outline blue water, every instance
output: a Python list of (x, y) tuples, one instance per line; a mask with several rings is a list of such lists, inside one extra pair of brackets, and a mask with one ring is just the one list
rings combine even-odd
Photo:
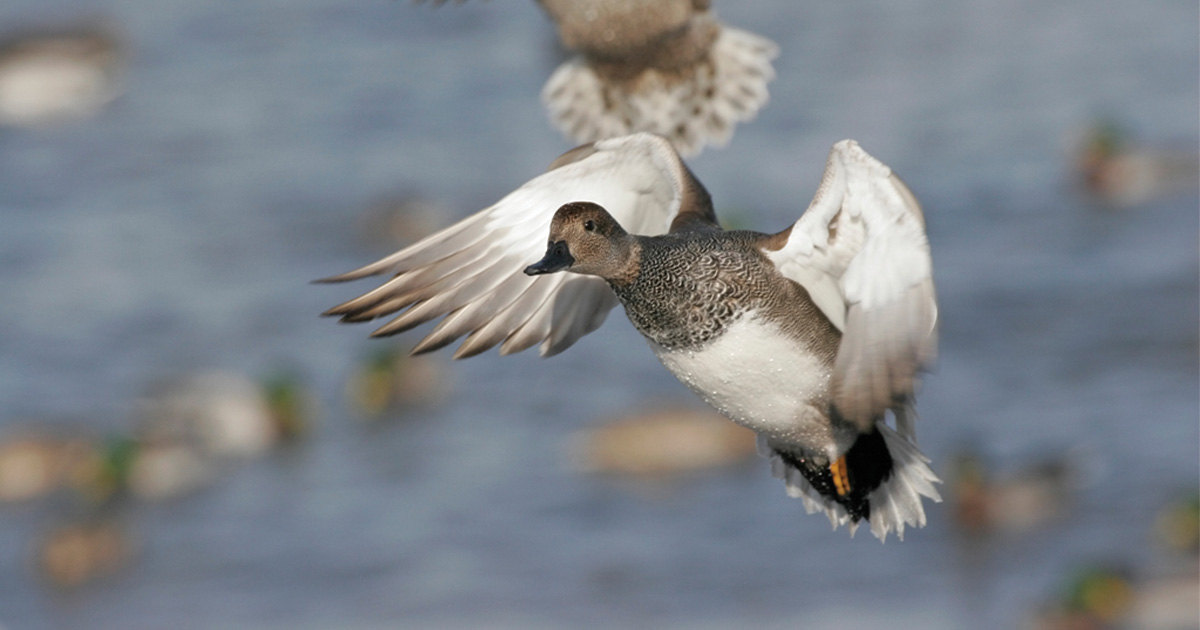
[(1067, 521), (965, 555), (943, 505), (931, 507), (929, 527), (882, 546), (865, 534), (852, 540), (786, 497), (763, 463), (681, 479), (664, 490), (574, 473), (562, 453), (570, 432), (650, 401), (689, 396), (659, 365), (621, 314), (558, 358), (484, 356), (451, 365), (452, 400), (400, 423), (369, 429), (349, 419), (341, 389), (353, 362), (373, 346), (366, 327), (338, 326), (315, 315), (371, 285), (311, 286), (308, 280), (353, 268), (387, 252), (364, 244), (354, 222), (378, 198), (415, 193), (449, 208), (446, 222), (481, 208), (539, 172), (568, 145), (547, 123), (537, 93), (558, 59), (550, 26), (532, 2), (476, 2), (439, 8), (402, 2), (309, 0), (227, 3), (133, 0), (9, 0), (0, 6), (0, 25), (9, 28), (101, 15), (123, 28), (133, 50), (121, 97), (92, 120), (48, 130), (3, 130), (0, 143), (0, 428), (72, 423), (109, 431), (129, 428), (136, 398), (163, 378), (212, 367), (255, 375), (285, 364), (309, 376), (324, 403), (322, 422), (308, 444), (236, 468), (200, 494), (126, 513), (138, 550), (128, 569), (67, 594), (51, 590), (29, 571), (31, 541), (58, 515), (42, 504), (0, 508), (0, 626), (14, 630), (51, 628), (736, 627), (1010, 628), (1082, 563), (1106, 559), (1141, 567), (1154, 556), (1148, 534), (1155, 510), (1181, 489), (1197, 488), (1200, 442), (1198, 343), (1198, 198), (1195, 190), (1123, 211), (1105, 211), (1078, 194), (1067, 157), (1072, 134), (1097, 116), (1118, 119), (1148, 144), (1195, 148), (1200, 137), (1198, 9), (1194, 2), (1077, 0), (716, 3), (725, 22), (769, 37), (782, 46), (769, 105), (724, 148), (690, 160), (722, 209), (763, 230), (781, 230), (806, 207), (833, 141), (852, 136), (903, 176), (925, 205), (942, 313), (941, 358), (919, 398), (921, 447), (939, 464), (964, 441), (982, 445), (997, 461), (1014, 463), (1079, 445), (1092, 456), (1094, 475)]

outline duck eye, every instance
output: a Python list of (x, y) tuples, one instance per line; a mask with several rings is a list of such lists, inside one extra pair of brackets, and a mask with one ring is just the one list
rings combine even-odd
[(584, 224), (584, 228), (586, 231), (593, 232), (596, 228), (596, 223), (592, 220), (586, 220)]

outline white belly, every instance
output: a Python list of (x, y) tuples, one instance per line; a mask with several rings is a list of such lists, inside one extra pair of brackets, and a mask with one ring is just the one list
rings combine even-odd
[(719, 337), (698, 351), (668, 350), (650, 341), (651, 346), (660, 360), (677, 378), (723, 414), (738, 423), (768, 436), (802, 444), (822, 444), (830, 441), (828, 418), (825, 411), (830, 370), (798, 343), (785, 335), (776, 327), (763, 321), (752, 314), (747, 314), (734, 323)]

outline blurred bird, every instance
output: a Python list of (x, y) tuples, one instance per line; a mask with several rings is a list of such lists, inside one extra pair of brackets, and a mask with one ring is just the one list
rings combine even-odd
[(573, 465), (586, 472), (608, 472), (635, 475), (662, 475), (730, 465), (755, 454), (755, 436), (752, 431), (727, 421), (717, 413), (683, 406), (668, 406), (630, 414), (604, 422), (600, 426), (577, 433), (571, 440), (570, 451)]
[(69, 483), (80, 461), (90, 456), (95, 447), (88, 438), (73, 436), (64, 436), (30, 432), (23, 435), (6, 438), (0, 445), (0, 502), (14, 502), (36, 499), (51, 493)]
[(1035, 630), (1190, 630), (1200, 627), (1200, 579), (1195, 569), (1182, 574), (1155, 576), (1139, 576), (1123, 565), (1085, 565), (1077, 568), (1067, 581), (1060, 598), (1045, 603), (1033, 614), (1028, 627)]
[(149, 441), (179, 441), (196, 446), (205, 456), (226, 457), (249, 457), (263, 453), (281, 441), (302, 437), (308, 429), (315, 402), (298, 377), (289, 373), (279, 373), (261, 384), (233, 373), (212, 372), (193, 375), (158, 386), (139, 402), (140, 435)]
[(1080, 453), (1067, 453), (1060, 457), (1049, 458), (1002, 478), (996, 478), (979, 453), (965, 449), (951, 457), (949, 484), (953, 498), (953, 521), (961, 530), (974, 534), (1025, 531), (1063, 518), (1069, 511), (1083, 476), (1081, 463), (1076, 461)]
[(281, 441), (293, 441), (301, 439), (310, 431), (316, 408), (317, 402), (300, 375), (290, 370), (277, 370), (266, 377), (258, 384), (266, 401), (272, 423), (276, 434)]
[(438, 402), (444, 398), (448, 389), (441, 365), (429, 357), (414, 357), (389, 346), (370, 353), (354, 371), (346, 384), (346, 398), (358, 413), (367, 419), (376, 419), (391, 411)]
[(1042, 605), (1041, 609), (1035, 612), (1028, 626), (1032, 630), (1108, 630), (1123, 627), (1134, 600), (1134, 591), (1131, 573), (1127, 568), (1098, 565), (1088, 565), (1077, 568), (1067, 581), (1060, 597)]
[(91, 442), (72, 461), (69, 483), (89, 507), (98, 508), (115, 505), (128, 498), (143, 500), (162, 500), (174, 498), (200, 488), (213, 477), (215, 466), (195, 445), (172, 437), (161, 436), (151, 439), (138, 436), (113, 434), (103, 439)]
[[(868, 520), (876, 537), (926, 523), (921, 496), (939, 500), (935, 476), (915, 444), (912, 400), (919, 372), (934, 355), (937, 313), (923, 213), (908, 188), (885, 166), (848, 139), (833, 146), (815, 199), (796, 223), (775, 234), (720, 230), (708, 193), (665, 138), (644, 133), (596, 142), (570, 151), (553, 162), (550, 169), (490, 207), (384, 259), (325, 281), (347, 281), (380, 274), (394, 276), (381, 287), (326, 311), (351, 323), (403, 311), (374, 335), (396, 334), (443, 315), (444, 319), (413, 350), (431, 352), (467, 334), (455, 357), (473, 356), (500, 343), (503, 355), (540, 344), (543, 356), (558, 353), (601, 324), (618, 302), (666, 367), (719, 412), (759, 433), (761, 451), (808, 511), (823, 510), (835, 526)], [(889, 409), (896, 418), (896, 430), (884, 421)]]
[(94, 580), (114, 573), (129, 563), (133, 552), (133, 541), (129, 531), (118, 519), (90, 519), (56, 526), (45, 533), (35, 544), (36, 566), (40, 574), (54, 586), (66, 589), (77, 587)]
[(731, 137), (737, 123), (751, 120), (768, 100), (767, 84), (775, 77), (771, 62), (777, 56), (779, 48), (766, 38), (719, 23), (707, 0), (537, 0), (555, 24), (562, 44), (579, 55), (563, 63), (550, 77), (541, 94), (553, 122), (572, 141), (584, 143), (646, 130), (668, 138), (683, 156), (697, 155), (707, 143), (722, 147)]
[(0, 124), (14, 126), (42, 126), (89, 117), (118, 95), (118, 80), (125, 56), (124, 46), (112, 29), (98, 25), (88, 25), (73, 29), (13, 35), (0, 43)]
[(1160, 510), (1155, 522), (1155, 537), (1163, 547), (1183, 555), (1194, 556), (1200, 553), (1200, 494), (1192, 493), (1172, 502)]
[(1200, 575), (1193, 564), (1190, 571), (1181, 574), (1157, 576), (1139, 580), (1135, 585), (1134, 598), (1123, 628), (1134, 630), (1192, 630), (1200, 628)]
[(126, 481), (130, 495), (141, 500), (165, 500), (179, 497), (201, 488), (208, 484), (216, 474), (218, 466), (192, 445), (183, 442), (170, 440), (136, 440), (134, 444), (134, 451), (130, 462)]
[(138, 457), (139, 445), (137, 441), (129, 437), (121, 435), (112, 435), (96, 442), (86, 456), (78, 460), (73, 470), (71, 482), (75, 489), (94, 506), (104, 505), (115, 499), (125, 496), (132, 476), (131, 472)]
[(65, 488), (71, 488), (91, 506), (101, 506), (128, 495), (141, 499), (161, 499), (176, 496), (200, 486), (209, 477), (210, 467), (195, 449), (181, 442), (166, 440), (150, 441), (117, 433), (100, 439), (81, 431), (62, 436), (60, 431), (26, 435), (0, 443), (0, 502), (27, 500), (43, 497)]
[(1084, 189), (1097, 200), (1116, 208), (1138, 205), (1161, 197), (1186, 191), (1197, 192), (1200, 185), (1200, 154), (1192, 150), (1171, 150), (1146, 146), (1137, 146), (1126, 130), (1113, 122), (1100, 122), (1087, 129), (1075, 152), (1075, 167)]

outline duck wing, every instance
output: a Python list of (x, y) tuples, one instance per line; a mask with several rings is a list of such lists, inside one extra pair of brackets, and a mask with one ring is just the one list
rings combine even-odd
[(643, 133), (595, 142), (571, 150), (554, 161), (547, 172), (527, 182), (495, 204), (381, 260), (320, 282), (343, 282), (380, 274), (392, 277), (376, 289), (325, 311), (325, 316), (339, 316), (343, 322), (359, 322), (397, 313), (392, 320), (375, 331), (372, 336), (394, 335), (439, 317), (443, 319), (414, 349), (414, 353), (433, 351), (467, 335), (454, 357), (473, 356), (501, 343), (500, 354), (516, 353), (539, 343), (542, 356), (557, 354), (600, 325), (619, 300), (600, 278), (567, 273), (527, 277), (522, 269), (542, 256), (554, 211), (567, 202), (590, 201), (603, 206), (630, 234), (655, 235), (694, 225), (717, 225), (708, 194), (686, 167), (667, 139)]
[(783, 274), (804, 286), (820, 309), (843, 334), (835, 361), (831, 387), (833, 402), (840, 414), (866, 432), (888, 408), (896, 409), (902, 424), (906, 422), (905, 405), (913, 394), (918, 372), (931, 362), (936, 352), (937, 309), (929, 246), (920, 205), (904, 183), (887, 166), (865, 152), (854, 140), (843, 140), (832, 147), (822, 181), (809, 207), (794, 225), (766, 240), (765, 252)]

